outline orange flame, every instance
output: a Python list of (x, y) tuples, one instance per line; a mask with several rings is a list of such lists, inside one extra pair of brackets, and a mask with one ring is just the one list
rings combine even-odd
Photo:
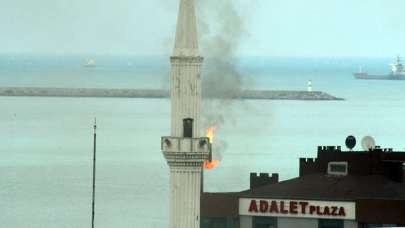
[(206, 169), (212, 169), (216, 167), (220, 162), (219, 160), (211, 160), (213, 161), (206, 160), (205, 162), (204, 160), (203, 167)]
[(212, 145), (213, 142), (214, 136), (214, 134), (218, 126), (216, 124), (214, 125), (213, 125), (205, 129), (205, 133), (206, 137), (210, 138), (209, 139), (209, 141)]
[[(212, 145), (213, 141), (215, 132), (218, 126), (218, 125), (215, 124), (211, 126), (207, 128), (206, 127), (205, 134), (207, 138), (208, 136), (209, 140), (209, 141)], [(212, 160), (208, 160), (204, 161), (203, 167), (206, 169), (212, 169), (216, 167), (220, 162), (219, 160), (215, 160), (211, 159)]]

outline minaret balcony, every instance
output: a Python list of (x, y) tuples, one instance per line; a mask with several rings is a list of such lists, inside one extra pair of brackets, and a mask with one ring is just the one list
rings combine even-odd
[(169, 166), (177, 166), (198, 167), (202, 166), (203, 162), (209, 159), (209, 156), (211, 152), (211, 145), (209, 142), (209, 138), (205, 137), (197, 138), (171, 137), (161, 137), (161, 148)]

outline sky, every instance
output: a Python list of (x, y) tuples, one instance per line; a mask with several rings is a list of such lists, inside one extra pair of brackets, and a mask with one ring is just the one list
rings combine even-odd
[[(120, 55), (168, 55), (172, 51), (178, 5), (178, 0), (9, 0), (0, 0), (0, 53), (59, 54), (86, 53)], [(405, 27), (404, 18), (401, 13), (405, 10), (405, 1), (401, 0), (222, 0), (232, 2), (239, 15), (244, 27), (243, 33), (234, 48), (237, 56), (351, 56), (391, 57), (400, 54), (405, 54)], [(214, 27), (216, 23), (224, 23), (219, 20), (211, 20), (208, 16), (203, 17), (198, 14), (198, 20), (204, 20), (200, 25), (199, 30), (204, 31), (201, 24), (207, 24)], [(199, 0), (198, 12), (205, 11), (215, 13), (217, 9), (211, 5), (200, 3), (208, 0)], [(201, 9), (201, 7), (212, 7), (208, 9)]]

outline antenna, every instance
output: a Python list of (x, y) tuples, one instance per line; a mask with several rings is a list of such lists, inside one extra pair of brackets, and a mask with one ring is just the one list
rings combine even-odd
[(345, 141), (346, 147), (351, 150), (355, 147), (356, 143), (356, 138), (353, 136), (351, 135), (347, 137)]
[(361, 143), (363, 150), (368, 151), (374, 149), (376, 145), (376, 143), (373, 137), (369, 136), (364, 136), (361, 142)]
[(95, 209), (95, 187), (96, 169), (96, 131), (97, 127), (96, 123), (96, 119), (95, 117), (93, 128), (94, 128), (93, 139), (93, 171), (92, 175), (93, 179), (92, 186), (92, 228), (94, 228)]

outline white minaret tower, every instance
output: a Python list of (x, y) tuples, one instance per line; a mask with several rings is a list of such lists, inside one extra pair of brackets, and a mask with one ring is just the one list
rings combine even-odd
[(170, 228), (200, 228), (200, 203), (201, 185), (202, 165), (204, 161), (208, 159), (211, 148), (208, 138), (200, 137), (200, 116), (201, 84), (200, 69), (203, 59), (198, 52), (198, 44), (194, 0), (180, 0), (180, 6), (177, 24), (177, 28), (174, 51), (171, 60), (171, 136), (166, 137), (162, 137), (161, 144), (162, 150), (170, 169)]

